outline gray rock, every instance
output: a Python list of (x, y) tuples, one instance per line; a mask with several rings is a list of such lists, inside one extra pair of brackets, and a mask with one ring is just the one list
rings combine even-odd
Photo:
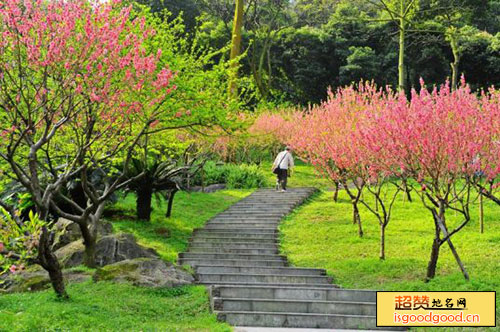
[[(158, 255), (153, 249), (145, 248), (137, 244), (133, 234), (117, 234), (115, 235), (109, 235), (98, 239), (96, 246), (96, 264), (99, 266), (103, 266), (115, 263), (120, 261), (142, 257), (156, 258)], [(75, 241), (61, 248), (55, 252), (55, 253), (63, 267), (68, 267), (78, 266), (82, 264), (84, 255), (84, 247), (83, 243), (80, 239), (79, 241)]]
[[(9, 293), (33, 291), (37, 291), (47, 289), (51, 287), (49, 276), (47, 272), (40, 268), (35, 268), (27, 271), (23, 271), (7, 275), (0, 280), (0, 294), (5, 293)], [(83, 282), (91, 279), (91, 272), (86, 271), (67, 270), (63, 272), (66, 283), (71, 282)]]
[(189, 273), (182, 269), (171, 264), (155, 258), (135, 258), (137, 259), (126, 260), (110, 265), (108, 265), (96, 271), (93, 277), (94, 281), (105, 281), (126, 282), (137, 286), (156, 287), (173, 287), (190, 284), (194, 282), (194, 278)]
[[(79, 226), (75, 223), (67, 219), (63, 218), (59, 218), (54, 227), (55, 229), (55, 236), (54, 243), (52, 247), (53, 250), (56, 250), (65, 246), (72, 242), (73, 242), (82, 238), (81, 232)], [(103, 236), (108, 235), (113, 233), (113, 228), (111, 223), (103, 222), (99, 222), (97, 232), (99, 236)]]

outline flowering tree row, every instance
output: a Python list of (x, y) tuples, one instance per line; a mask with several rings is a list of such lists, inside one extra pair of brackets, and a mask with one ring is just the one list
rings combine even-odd
[[(328, 101), (307, 111), (294, 113), (293, 119), (269, 122), (282, 142), (291, 145), (300, 157), (313, 165), (320, 174), (343, 186), (352, 201), (354, 219), (363, 234), (357, 205), (362, 204), (377, 217), (380, 227), (380, 258), (385, 259), (385, 230), (390, 221), (392, 208), (398, 192), (411, 185), (434, 220), (434, 238), (427, 273), (428, 280), (434, 277), (441, 246), (447, 242), (466, 279), (467, 272), (452, 242), (452, 236), (461, 230), (471, 219), (469, 208), (475, 186), (487, 197), (496, 199), (494, 191), (498, 184), (500, 169), (500, 92), (493, 89), (477, 97), (462, 80), (462, 86), (453, 91), (446, 85), (428, 91), (423, 82), (419, 93), (413, 89), (410, 100), (402, 93), (379, 89), (368, 83), (329, 92)], [(445, 217), (450, 210), (462, 216), (462, 222), (452, 225)], [(362, 190), (372, 199), (362, 198)]]

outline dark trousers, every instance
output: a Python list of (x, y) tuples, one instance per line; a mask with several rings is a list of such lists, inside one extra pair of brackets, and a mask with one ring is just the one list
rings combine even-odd
[(288, 170), (286, 169), (281, 169), (281, 167), (278, 171), (277, 178), (278, 176), (278, 181), (280, 184), (282, 189), (286, 190), (288, 174)]

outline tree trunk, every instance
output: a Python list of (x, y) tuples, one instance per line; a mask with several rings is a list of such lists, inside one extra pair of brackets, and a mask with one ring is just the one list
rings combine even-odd
[(455, 30), (448, 34), (448, 35), (450, 43), (450, 47), (451, 47), (454, 58), (454, 60), (450, 65), (452, 72), (452, 77), (451, 86), (452, 90), (456, 90), (458, 86), (458, 81), (460, 56), (460, 52), (457, 39), (458, 37), (455, 31), (457, 30)]
[(352, 203), (353, 207), (353, 224), (357, 224), (358, 226), (358, 233), (359, 237), (363, 237), (364, 233), (362, 227), (362, 225), (359, 212), (358, 203), (356, 202), (354, 202)]
[(56, 256), (54, 254), (51, 249), (50, 235), (46, 227), (43, 227), (39, 242), (38, 253), (38, 263), (48, 272), (51, 283), (54, 290), (57, 296), (65, 299), (69, 298), (65, 288), (64, 278), (62, 272), (61, 267)]
[(379, 258), (382, 260), (385, 260), (385, 233), (386, 225), (380, 225), (380, 254)]
[(453, 255), (463, 274), (465, 279), (468, 281), (470, 280), (469, 276), (467, 271), (456, 250), (456, 249), (451, 241), (450, 237), (448, 237), (449, 234), (445, 224), (444, 210), (444, 206), (443, 203), (439, 203), (442, 205), (440, 216), (440, 217), (437, 221), (437, 223), (440, 229), (443, 234), (444, 238), (447, 238), (446, 242), (447, 242)]
[(83, 243), (85, 247), (83, 261), (84, 265), (90, 268), (96, 268), (97, 266), (95, 258), (96, 254), (97, 230), (97, 226), (93, 227), (87, 222), (79, 224), (83, 239)]
[(140, 189), (136, 191), (137, 199), (136, 197), (136, 202), (137, 218), (140, 220), (150, 221), (151, 211), (151, 205), (153, 193), (152, 187), (145, 183)]
[(483, 200), (483, 196), (480, 192), (479, 197), (479, 213), (480, 229), (480, 233), (483, 234), (484, 232), (484, 211)]
[(430, 259), (428, 265), (427, 269), (426, 282), (432, 280), (435, 276), (437, 266), (438, 258), (439, 258), (440, 242), (439, 235), (436, 235), (439, 237), (435, 237), (433, 242)]
[(338, 203), (338, 195), (339, 191), (340, 187), (339, 189), (340, 185), (339, 182), (335, 182), (335, 188), (333, 198), (334, 202)]
[(170, 218), (171, 216), (172, 209), (173, 205), (174, 197), (176, 193), (179, 190), (175, 189), (171, 191), (169, 195), (167, 210), (166, 215), (167, 218)]
[(237, 64), (235, 60), (241, 53), (241, 41), (242, 37), (241, 33), (243, 22), (243, 14), (244, 0), (236, 0), (235, 8), (235, 12), (233, 24), (232, 38), (231, 47), (230, 58), (232, 70), (235, 70), (230, 74), (229, 85), (229, 94), (232, 98), (237, 96), (237, 83), (236, 85), (237, 77)]
[[(402, 14), (399, 24), (400, 25), (399, 34), (399, 46), (398, 69), (398, 91), (406, 91), (406, 86), (405, 63), (405, 35), (406, 31), (405, 24), (405, 19)], [(402, 1), (401, 10), (404, 14), (404, 6)]]

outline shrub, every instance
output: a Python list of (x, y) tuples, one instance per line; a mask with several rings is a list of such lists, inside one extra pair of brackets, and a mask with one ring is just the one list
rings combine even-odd
[(199, 172), (194, 179), (194, 184), (199, 185), (203, 184), (208, 185), (220, 183), (225, 183), (229, 189), (241, 189), (258, 188), (266, 186), (266, 178), (256, 165), (252, 165), (242, 164), (238, 165), (234, 164), (225, 164), (221, 165), (209, 160), (205, 165), (202, 172)]

